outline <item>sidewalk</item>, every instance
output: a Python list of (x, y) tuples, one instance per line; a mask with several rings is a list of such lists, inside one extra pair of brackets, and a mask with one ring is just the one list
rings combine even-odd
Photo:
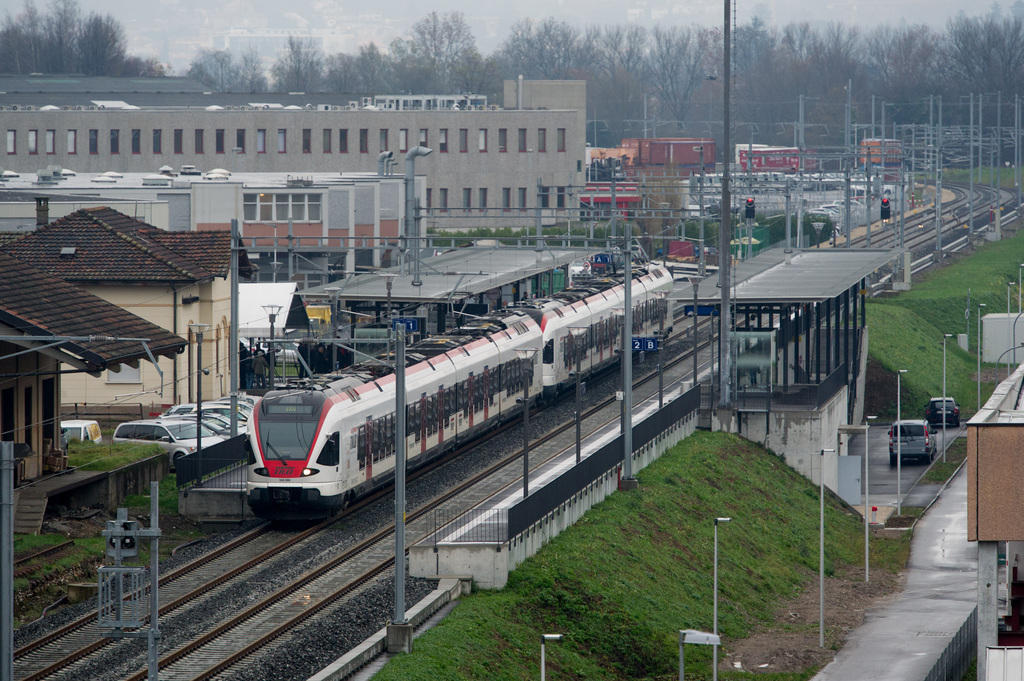
[(966, 475), (962, 469), (916, 527), (908, 566), (906, 587), (897, 600), (888, 605), (867, 613), (864, 624), (854, 631), (833, 661), (814, 677), (814, 681), (906, 681), (925, 678), (943, 650), (976, 605), (976, 545), (966, 540)]

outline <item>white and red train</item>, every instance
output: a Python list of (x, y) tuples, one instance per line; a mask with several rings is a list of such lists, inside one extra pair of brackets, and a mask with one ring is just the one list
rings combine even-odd
[[(617, 362), (623, 316), (623, 287), (621, 279), (593, 278), (547, 298), (531, 300), (470, 321), (450, 334), (432, 337), (409, 347), (406, 353), (406, 440), (409, 469), (521, 412), (516, 403), (528, 381), (530, 398), (551, 398), (567, 385), (577, 364), (576, 349), (582, 346), (581, 368), (584, 376)], [(256, 515), (273, 519), (314, 518), (334, 514), (351, 500), (393, 479), (395, 456), (395, 375), (374, 373), (383, 365), (362, 364), (293, 388), (273, 390), (260, 399), (248, 424), (248, 437), (254, 456), (247, 475), (247, 500)], [(658, 264), (635, 267), (631, 291), (634, 336), (653, 336), (670, 331), (671, 317), (667, 295), (673, 284), (669, 271)]]

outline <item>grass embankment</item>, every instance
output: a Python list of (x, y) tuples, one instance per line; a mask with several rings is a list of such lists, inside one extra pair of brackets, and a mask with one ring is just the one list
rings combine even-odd
[[(911, 418), (921, 418), (928, 399), (942, 393), (942, 341), (944, 333), (969, 333), (971, 353), (960, 350), (955, 338), (947, 339), (947, 392), (956, 398), (967, 416), (975, 411), (977, 401), (976, 366), (977, 322), (978, 303), (986, 303), (985, 313), (1005, 313), (1007, 282), (1013, 282), (1011, 293), (1011, 310), (1016, 311), (1018, 266), (1024, 259), (1024, 230), (1012, 238), (981, 246), (977, 252), (951, 266), (940, 268), (915, 281), (912, 290), (887, 298), (871, 300), (867, 307), (871, 359), (893, 375), (899, 368), (909, 370), (902, 378), (904, 415)], [(994, 388), (995, 365), (986, 363), (983, 367), (982, 402)], [(896, 411), (894, 378), (889, 407), (879, 411), (883, 417), (894, 418)], [(971, 296), (969, 324), (964, 320), (968, 289)], [(1024, 319), (1019, 325), (1018, 343), (1024, 339)], [(1006, 368), (997, 373), (1001, 381)]]
[[(712, 629), (713, 517), (730, 515), (734, 520), (719, 529), (719, 625), (727, 643), (748, 636), (756, 626), (771, 622), (781, 604), (806, 587), (818, 568), (818, 488), (767, 451), (732, 434), (697, 432), (639, 474), (639, 492), (613, 495), (512, 573), (507, 588), (498, 592), (478, 592), (464, 599), (442, 623), (416, 640), (413, 654), (393, 658), (375, 679), (439, 681), (446, 679), (526, 680), (536, 678), (539, 633), (564, 633), (567, 640), (547, 646), (549, 675), (561, 679), (676, 679), (679, 628)], [(863, 529), (861, 519), (830, 498), (826, 504), (826, 569), (831, 575), (838, 561), (850, 565), (863, 559)], [(897, 570), (905, 563), (910, 539), (872, 541), (872, 557), (878, 569)], [(687, 649), (687, 678), (711, 678), (710, 651), (700, 645)], [(810, 671), (796, 674), (760, 674), (758, 678), (793, 681), (808, 678)], [(749, 674), (727, 671), (722, 678), (747, 678)], [(782, 626), (816, 628), (815, 622)], [(827, 633), (834, 647), (835, 630)]]
[(103, 443), (97, 444), (90, 441), (72, 440), (68, 446), (68, 462), (70, 467), (86, 471), (109, 471), (161, 453), (163, 451), (158, 445), (152, 444), (122, 443), (124, 442), (113, 443), (110, 435), (105, 433)]

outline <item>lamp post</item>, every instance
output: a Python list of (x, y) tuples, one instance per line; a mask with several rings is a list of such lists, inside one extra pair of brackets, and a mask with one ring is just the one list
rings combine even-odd
[(986, 303), (978, 303), (977, 325), (978, 327), (976, 340), (977, 362), (977, 410), (980, 411), (981, 401), (981, 367), (982, 345), (982, 325), (981, 314), (982, 308), (986, 307)]
[(541, 681), (545, 681), (546, 675), (546, 642), (561, 642), (563, 639), (563, 635), (559, 634), (542, 634), (540, 639), (541, 645), (541, 654), (540, 665), (541, 675), (540, 677)]
[(704, 245), (705, 229), (703, 199), (703, 191), (705, 174), (704, 155), (704, 145), (698, 145), (693, 148), (699, 152), (699, 159), (701, 171), (698, 186), (698, 200), (699, 232), (700, 248), (698, 273), (701, 277), (705, 276), (705, 243)]
[(576, 359), (575, 382), (575, 438), (576, 442), (575, 451), (577, 465), (581, 460), (581, 376), (582, 350), (585, 345), (583, 340), (590, 327), (582, 326), (571, 326), (570, 330), (572, 334), (574, 354)]
[(820, 457), (821, 465), (819, 466), (820, 500), (819, 531), (819, 647), (824, 648), (824, 488), (824, 456), (826, 452), (835, 453), (835, 449), (830, 448), (820, 449)]
[(283, 306), (272, 304), (262, 306), (268, 315), (269, 323), (270, 340), (268, 350), (269, 361), (268, 364), (270, 376), (269, 383), (270, 388), (274, 387), (276, 367), (274, 348), (274, 327), (277, 316)]
[(942, 391), (942, 461), (946, 462), (946, 430), (947, 420), (946, 413), (947, 397), (946, 374), (946, 341), (954, 335), (947, 333), (943, 335), (943, 369), (942, 380), (943, 380)]
[(865, 431), (864, 454), (864, 540), (865, 562), (865, 582), (869, 582), (869, 523), (870, 502), (869, 498), (870, 494), (869, 477), (869, 439), (871, 422), (877, 418), (877, 416), (871, 415), (866, 417), (867, 422), (864, 427)]
[[(532, 373), (532, 367), (530, 372), (523, 371), (523, 395), (521, 399), (523, 418), (523, 498), (527, 498), (529, 491), (529, 389)], [(527, 366), (537, 351), (537, 348), (522, 348), (515, 351), (523, 366)]]
[(196, 450), (197, 458), (202, 456), (202, 380), (203, 376), (202, 353), (203, 335), (210, 325), (203, 323), (192, 323), (188, 326), (196, 337), (197, 351), (197, 361), (196, 384), (197, 391), (196, 414)]
[(391, 362), (393, 325), (392, 316), (392, 291), (393, 281), (398, 275), (394, 273), (386, 272), (379, 272), (378, 275), (385, 278), (386, 288), (386, 315), (388, 331), (387, 332), (387, 340), (386, 361)]
[[(720, 523), (727, 523), (731, 521), (731, 517), (716, 517), (714, 520), (714, 548), (713, 571), (713, 634), (718, 637), (718, 527)], [(718, 650), (717, 645), (713, 647), (713, 681), (717, 681), (717, 654)]]
[[(427, 156), (432, 153), (432, 149), (421, 145), (417, 145), (406, 152), (406, 167), (404, 180), (405, 218), (405, 235), (403, 247), (407, 250), (411, 248), (413, 253), (412, 262), (412, 286), (421, 286), (420, 266), (421, 248), (417, 217), (417, 199), (415, 193), (415, 158)], [(410, 247), (408, 241), (413, 241)]]
[(394, 623), (402, 625), (406, 624), (405, 601), (405, 528), (406, 484), (406, 447), (407, 443), (406, 422), (405, 351), (405, 328), (401, 325), (396, 331), (395, 398), (395, 437), (396, 449), (395, 472), (395, 614)]
[(901, 515), (901, 438), (902, 434), (901, 415), (901, 378), (902, 374), (907, 373), (907, 369), (898, 369), (897, 374), (897, 420), (893, 427), (895, 431), (895, 437), (897, 445), (897, 454), (896, 458), (897, 470), (897, 515)]
[(1018, 267), (1018, 313), (1021, 313), (1022, 309), (1022, 298), (1021, 294), (1022, 276), (1022, 269), (1024, 269), (1024, 263), (1020, 263)]

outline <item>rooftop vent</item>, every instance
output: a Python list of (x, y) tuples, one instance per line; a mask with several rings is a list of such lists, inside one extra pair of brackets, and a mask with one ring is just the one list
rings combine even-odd
[(67, 247), (61, 247), (60, 252), (60, 258), (68, 258), (72, 257), (76, 255), (76, 247), (72, 246)]

